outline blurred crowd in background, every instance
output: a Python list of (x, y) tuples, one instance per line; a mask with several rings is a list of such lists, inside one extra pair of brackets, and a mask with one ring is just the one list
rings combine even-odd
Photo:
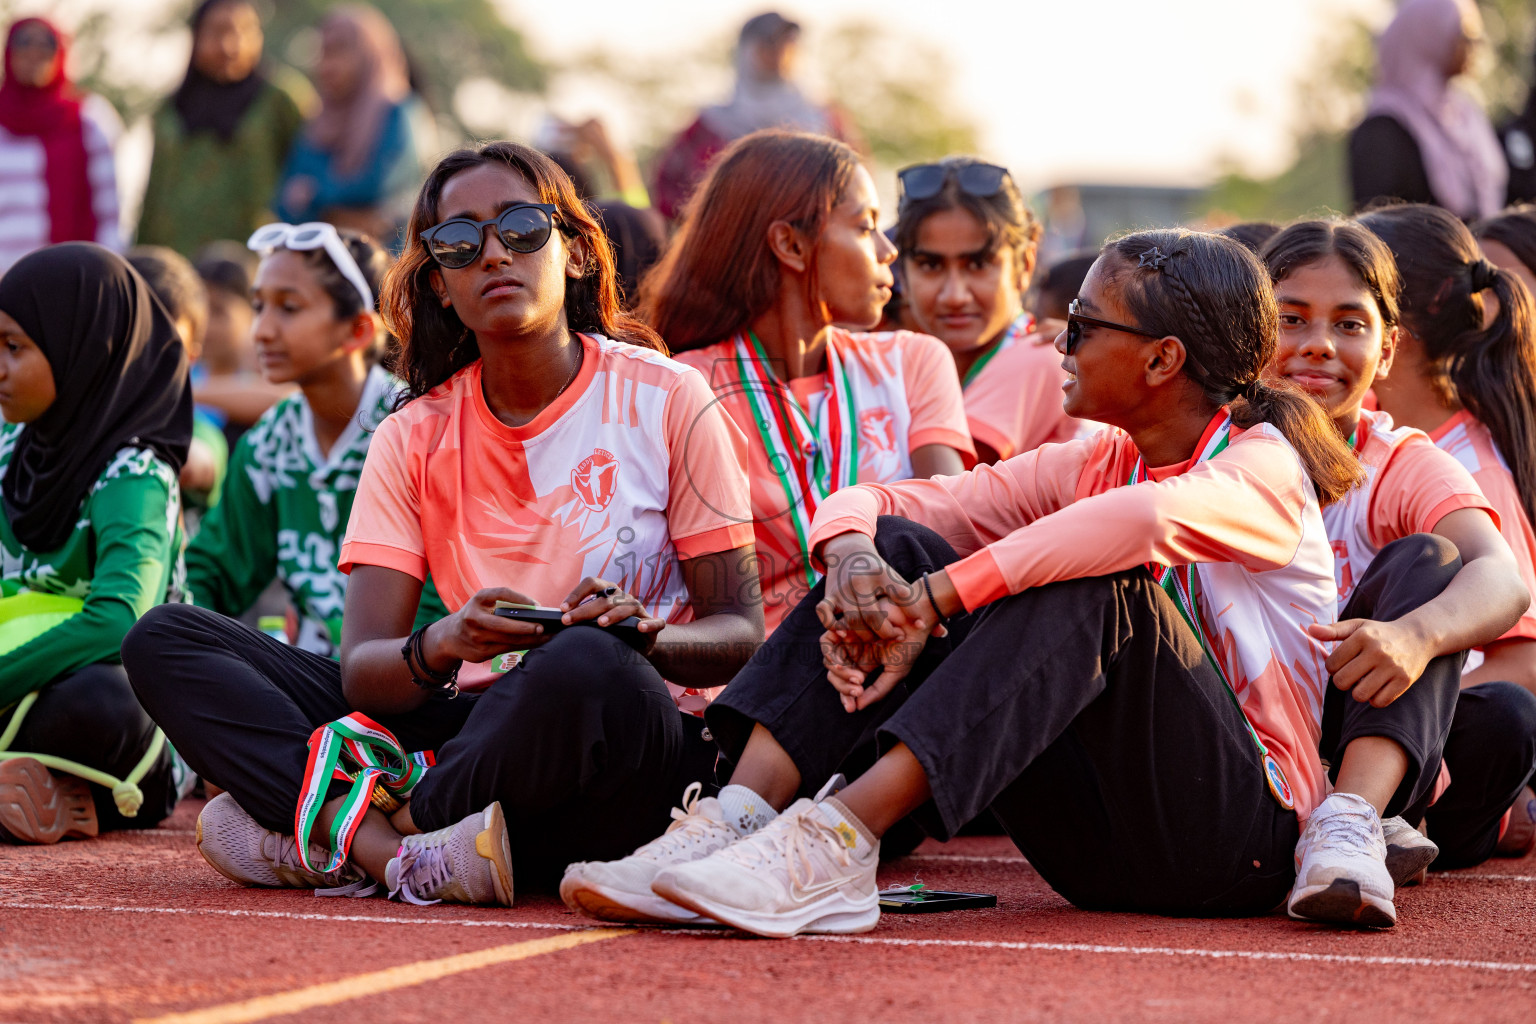
[[(121, 196), (114, 151), (124, 123), (111, 102), (77, 84), (67, 28), (41, 17), (20, 17), (9, 26), (0, 99), (0, 270), (44, 244), (87, 238), (121, 251), (130, 246), (176, 265), (188, 259), (197, 275), (173, 274), (189, 294), (184, 332), (198, 357), (198, 401), (235, 437), (280, 395), (257, 376), (248, 339), (251, 258), (243, 240), (263, 222), (324, 220), (399, 245), (412, 198), (434, 159), (463, 140), (463, 125), (433, 108), (423, 68), (441, 59), (442, 39), (421, 38), (422, 62), (382, 10), (361, 3), (321, 7), (315, 24), (294, 29), (295, 11), (271, 12), (253, 0), (203, 0), (189, 16), (191, 56), (182, 81), (152, 112), (153, 154), (142, 199)], [(1400, 17), (1380, 38), (1363, 116), (1338, 146), (1346, 155), (1334, 185), (1355, 209), (1382, 195), (1439, 204), (1470, 220), (1536, 197), (1536, 89), (1511, 115), (1490, 114), (1464, 85), (1484, 49), (1508, 64), (1508, 37), (1524, 25), (1518, 6), (1491, 0), (1483, 5), (1499, 29), (1495, 48), (1473, 5), (1454, 23)], [(546, 115), (531, 142), (557, 159), (597, 211), (615, 244), (624, 291), (630, 299), (711, 158), (732, 140), (767, 126), (824, 133), (848, 142), (876, 164), (891, 160), (890, 132), (879, 126), (874, 154), (854, 116), (797, 84), (802, 27), (788, 17), (769, 11), (743, 24), (734, 51), (735, 89), (636, 157), (595, 117), (574, 122)], [(1244, 185), (1230, 177), (1209, 188), (1066, 184), (1044, 190), (1033, 201), (1043, 226), (1038, 287), (1050, 283), (1053, 263), (1087, 266), (1080, 256), (1117, 230), (1174, 220), (1217, 227), (1258, 213), (1281, 219), (1316, 209), (1303, 204), (1320, 194), (1290, 187), (1329, 143), (1312, 139), (1261, 202), (1242, 199)], [(270, 54), (266, 32), (276, 18), (284, 35), (312, 41), (285, 49), (309, 54), (302, 72)], [(505, 24), (479, 31), (487, 45), (500, 46), (508, 67), (535, 67)], [(943, 156), (921, 148), (954, 141), (916, 134), (912, 159)], [(478, 27), (467, 23), (442, 29), (451, 46)], [(507, 85), (528, 88), (513, 69)], [(136, 224), (125, 223), (124, 209), (138, 210)], [(914, 106), (913, 119), (933, 116)]]

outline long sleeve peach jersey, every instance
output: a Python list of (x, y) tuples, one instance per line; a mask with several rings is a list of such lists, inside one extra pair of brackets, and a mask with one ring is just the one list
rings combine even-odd
[(859, 485), (834, 494), (816, 511), (810, 548), (847, 531), (873, 536), (878, 516), (895, 515), (923, 523), (945, 537), (962, 557), (946, 569), (968, 611), (1029, 588), (1063, 580), (1112, 574), (1146, 564), (1194, 565), (1199, 581), (1199, 612), (1239, 705), (1291, 783), (1297, 814), (1304, 820), (1328, 792), (1318, 753), (1327, 650), (1304, 630), (1311, 623), (1334, 621), (1338, 610), (1333, 559), (1315, 492), (1294, 450), (1274, 427), (1263, 423), (1246, 430), (1233, 429), (1229, 446), (1209, 461), (1152, 469), (1150, 481), (1127, 487), (1139, 454), (1128, 434), (1112, 427), (1091, 438), (1042, 447), (1007, 461), (948, 478)]

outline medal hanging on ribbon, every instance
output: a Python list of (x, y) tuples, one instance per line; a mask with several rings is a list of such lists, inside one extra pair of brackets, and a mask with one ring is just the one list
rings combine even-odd
[[(1215, 670), (1234, 706), (1242, 717), (1246, 729), (1259, 754), (1267, 786), (1279, 804), (1289, 810), (1294, 808), (1294, 794), (1282, 769), (1247, 717), (1211, 642), (1199, 610), (1198, 597), (1198, 577), (1193, 565), (1170, 567), (1149, 563), (1147, 567), (1173, 601), (1181, 616), (1194, 633), (1208, 661)], [(1213, 421), (1214, 428), (1204, 437), (1194, 464), (1206, 461), (1225, 450), (1230, 442), (1231, 416), (1224, 410), (1219, 419)], [(1126, 484), (1134, 485), (1151, 478), (1143, 461), (1139, 457)]]
[(802, 555), (802, 564), (808, 585), (814, 585), (818, 576), (811, 567), (808, 543), (811, 522), (818, 506), (830, 493), (857, 482), (859, 462), (858, 415), (848, 371), (834, 345), (827, 344), (827, 393), (813, 422), (784, 383), (773, 374), (766, 354), (756, 336), (750, 332), (732, 339), (739, 382), (750, 405), (761, 442), (783, 490), (788, 512)]
[[(309, 755), (295, 817), (294, 831), (299, 855), (306, 869), (325, 874), (341, 866), (348, 855), (351, 843), (369, 807), (375, 804), (375, 789), (382, 784), (381, 793), (398, 799), (408, 796), (435, 761), (432, 751), (406, 752), (392, 732), (363, 714), (356, 712), (316, 729), (308, 741)], [(329, 830), (330, 861), (322, 867), (312, 863), (309, 856), (309, 838), (323, 806), (331, 781), (339, 779), (352, 784)]]

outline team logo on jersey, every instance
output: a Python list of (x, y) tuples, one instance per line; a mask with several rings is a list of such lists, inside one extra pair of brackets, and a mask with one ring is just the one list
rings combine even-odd
[(572, 470), (571, 485), (576, 495), (586, 508), (594, 512), (600, 512), (607, 508), (615, 495), (619, 461), (608, 451), (595, 448), (593, 453)]
[(859, 427), (861, 441), (870, 445), (877, 451), (883, 453), (893, 453), (896, 449), (895, 418), (889, 409), (884, 407), (879, 407), (862, 412), (859, 417)]

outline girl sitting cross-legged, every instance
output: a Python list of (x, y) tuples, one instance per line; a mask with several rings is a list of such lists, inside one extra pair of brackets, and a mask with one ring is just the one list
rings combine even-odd
[[(190, 608), (151, 616), (125, 642), (124, 659), (139, 695), (200, 775), (227, 790), (201, 813), (199, 847), (212, 866), (243, 884), (323, 888), (377, 881), (403, 900), (511, 904), (515, 862), (520, 885), (537, 884), (577, 857), (616, 857), (662, 827), (676, 789), (712, 770), (714, 755), (698, 718), (680, 711), (673, 695), (725, 684), (761, 641), (762, 623), (750, 558), (751, 529), (740, 439), (697, 372), (660, 355), (656, 335), (620, 311), (611, 249), (563, 171), (537, 151), (502, 141), (445, 156), (425, 182), (410, 221), (408, 248), (383, 285), (385, 318), (403, 346), (398, 366), (411, 400), (379, 425), (370, 445), (339, 562), (348, 573), (340, 663), (288, 646), (211, 612)], [(357, 802), (358, 789), (309, 766), (307, 748), (364, 735), (393, 764), (435, 761), (393, 815)], [(451, 614), (412, 630), (429, 572)], [(564, 629), (496, 615), (500, 604), (554, 607)]]

